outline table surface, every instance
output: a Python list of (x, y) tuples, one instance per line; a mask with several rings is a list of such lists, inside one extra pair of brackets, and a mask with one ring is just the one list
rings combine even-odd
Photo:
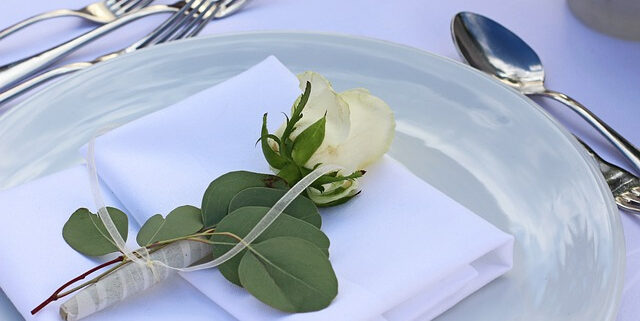
[[(535, 49), (545, 64), (549, 88), (567, 93), (584, 104), (634, 144), (640, 145), (638, 98), (638, 75), (640, 71), (640, 43), (616, 39), (589, 29), (572, 15), (565, 1), (553, 0), (531, 0), (511, 1), (487, 0), (468, 1), (460, 0), (438, 1), (414, 0), (378, 1), (372, 0), (252, 0), (242, 11), (231, 17), (211, 23), (202, 33), (209, 34), (254, 30), (295, 30), (337, 32), (378, 38), (412, 46), (460, 61), (451, 40), (449, 26), (451, 18), (459, 11), (472, 11), (491, 17), (514, 31)], [(13, 60), (49, 47), (90, 29), (92, 25), (75, 18), (61, 18), (33, 26), (0, 42), (0, 64)], [(627, 271), (622, 303), (618, 317), (619, 321), (636, 320), (640, 309), (637, 303), (640, 295), (640, 218), (621, 211), (627, 245)], [(546, 100), (537, 100), (542, 106), (607, 159), (630, 170), (630, 164), (592, 128), (562, 105)], [(140, 38), (162, 21), (163, 17), (150, 17), (129, 25), (82, 49), (64, 61), (81, 61), (121, 48)], [(0, 27), (39, 12), (63, 7), (78, 8), (87, 4), (86, 0), (30, 0), (26, 6), (23, 0), (5, 0), (0, 3)], [(0, 290), (0, 320), (23, 319)]]

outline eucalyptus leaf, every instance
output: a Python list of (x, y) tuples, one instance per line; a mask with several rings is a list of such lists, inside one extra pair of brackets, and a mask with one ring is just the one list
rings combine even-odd
[(227, 215), (229, 203), (234, 196), (239, 192), (247, 188), (254, 187), (266, 187), (280, 189), (288, 189), (288, 185), (282, 178), (273, 175), (256, 173), (245, 171), (233, 171), (225, 174), (217, 178), (209, 185), (204, 194), (202, 205), (202, 214), (204, 226), (208, 228), (218, 223), (223, 217)]
[[(323, 232), (314, 226), (306, 222), (283, 213), (252, 243), (258, 243), (271, 238), (283, 236), (288, 236), (300, 238), (313, 243), (326, 256), (328, 256), (329, 240)], [(251, 206), (237, 209), (224, 218), (217, 226), (216, 232), (225, 232), (232, 233), (239, 237), (245, 237), (264, 216), (270, 208), (264, 207)], [(238, 274), (238, 266), (245, 250), (244, 250), (218, 267), (221, 273), (231, 282), (240, 286), (240, 280)], [(212, 235), (211, 240), (217, 242), (231, 243), (235, 245), (238, 241), (230, 236), (222, 235)], [(232, 245), (223, 245), (217, 244), (213, 246), (213, 253), (215, 257), (219, 256), (231, 249)]]
[(320, 146), (324, 139), (325, 135), (326, 115), (302, 131), (295, 139), (292, 149), (292, 158), (299, 166), (304, 166), (307, 162)]
[[(229, 205), (229, 213), (234, 211), (239, 208), (249, 206), (256, 206), (271, 207), (280, 199), (284, 196), (287, 190), (283, 190), (261, 187), (256, 187), (243, 190), (234, 196)], [(320, 229), (322, 219), (314, 202), (304, 196), (300, 195), (283, 211), (291, 216), (305, 221)]]
[(254, 245), (242, 258), (239, 267), (239, 275), (242, 286), (257, 299), (277, 309), (287, 312), (307, 312), (320, 310), (328, 306), (336, 296), (338, 291), (338, 282), (330, 262), (323, 252), (312, 243), (302, 239), (291, 237), (276, 237)]
[(173, 210), (164, 218), (159, 214), (154, 215), (145, 222), (138, 233), (137, 238), (137, 242), (140, 246), (144, 246), (161, 241), (164, 241), (193, 234), (202, 229), (203, 225), (201, 211), (197, 207), (186, 205), (177, 208)]
[[(115, 243), (97, 214), (93, 214), (87, 208), (80, 208), (73, 213), (65, 224), (62, 232), (64, 240), (75, 250), (83, 254), (90, 256), (100, 256), (119, 251)], [(128, 219), (126, 214), (118, 209), (111, 207), (107, 207), (107, 210), (120, 235), (126, 241), (128, 234)]]

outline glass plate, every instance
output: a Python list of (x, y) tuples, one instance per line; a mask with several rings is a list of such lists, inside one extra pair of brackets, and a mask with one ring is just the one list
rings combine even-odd
[(595, 166), (573, 138), (532, 101), (486, 76), (460, 63), (419, 50), (382, 41), (330, 34), (277, 32), (256, 32), (199, 38), (162, 45), (113, 60), (77, 74), (44, 90), (0, 118), (0, 186), (7, 187), (80, 162), (75, 151), (98, 130), (118, 125), (159, 109), (242, 71), (271, 55), (275, 55), (294, 72), (313, 70), (326, 75), (338, 90), (364, 86), (389, 103), (397, 114), (397, 135), (390, 153), (416, 174), (500, 228), (516, 236), (515, 267), (510, 273), (485, 287), (444, 314), (437, 320), (614, 320), (621, 294), (625, 254), (623, 232), (613, 199)]

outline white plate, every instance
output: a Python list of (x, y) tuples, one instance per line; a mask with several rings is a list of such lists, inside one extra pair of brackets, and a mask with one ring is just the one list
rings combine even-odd
[(270, 32), (225, 35), (182, 41), (145, 50), (91, 68), (47, 89), (0, 118), (0, 186), (10, 186), (77, 162), (76, 150), (98, 129), (123, 123), (163, 107), (244, 70), (273, 53), (294, 72), (313, 70), (326, 75), (339, 90), (364, 86), (388, 102), (395, 110), (398, 122), (397, 135), (390, 153), (418, 175), (494, 224), (516, 237), (515, 267), (512, 272), (487, 286), (443, 315), (437, 320), (614, 320), (621, 294), (625, 254), (623, 234), (615, 204), (599, 172), (573, 138), (532, 101), (462, 64), (415, 49), (375, 40), (327, 34)]

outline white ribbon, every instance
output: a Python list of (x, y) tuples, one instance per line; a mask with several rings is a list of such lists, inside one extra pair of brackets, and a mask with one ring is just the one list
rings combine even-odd
[(125, 240), (123, 239), (108, 212), (103, 198), (101, 193), (95, 160), (95, 138), (92, 138), (88, 144), (87, 159), (89, 173), (89, 177), (92, 194), (97, 210), (98, 216), (103, 223), (108, 233), (111, 237), (115, 245), (123, 254), (129, 260), (142, 265), (149, 264), (148, 252), (146, 248), (140, 249), (143, 251), (137, 251), (140, 257), (134, 254), (134, 252), (127, 248)]
[(126, 247), (126, 243), (118, 231), (106, 209), (100, 190), (95, 159), (95, 138), (88, 143), (87, 161), (90, 174), (90, 183), (95, 204), (98, 209), (98, 215), (115, 244), (117, 248), (121, 251), (126, 258), (138, 264), (145, 265), (153, 267), (153, 263), (174, 270), (188, 272), (215, 267), (225, 262), (243, 250), (271, 225), (288, 206), (315, 181), (322, 176), (328, 173), (340, 170), (343, 168), (335, 165), (324, 165), (320, 166), (304, 177), (283, 195), (270, 209), (265, 215), (243, 239), (228, 251), (222, 255), (208, 262), (194, 266), (183, 268), (169, 266), (163, 262), (156, 260), (150, 260), (147, 248), (142, 248), (136, 251), (132, 251)]
[(328, 173), (336, 171), (342, 168), (334, 165), (322, 165), (304, 177), (281, 197), (270, 209), (265, 215), (244, 238), (231, 249), (212, 261), (194, 266), (185, 268), (176, 269), (185, 272), (215, 267), (225, 262), (243, 250), (271, 225), (278, 217), (290, 204), (294, 200), (312, 184), (315, 180)]

